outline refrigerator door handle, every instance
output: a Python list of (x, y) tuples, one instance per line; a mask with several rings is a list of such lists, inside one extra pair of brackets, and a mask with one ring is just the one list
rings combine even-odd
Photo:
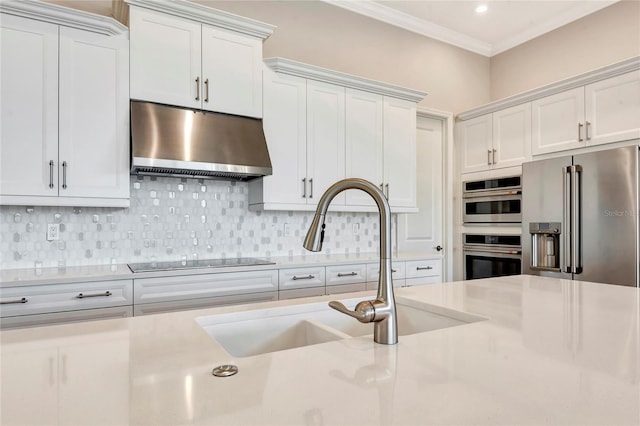
[(581, 205), (580, 192), (581, 188), (582, 168), (578, 165), (570, 166), (571, 170), (571, 272), (575, 274), (579, 274), (582, 272), (581, 261), (581, 240), (580, 236), (581, 230), (581, 225), (580, 221), (581, 215), (580, 209)]
[(562, 245), (563, 243), (561, 258), (562, 263), (561, 268), (563, 272), (572, 273), (571, 263), (570, 262), (572, 258), (571, 241), (571, 205), (570, 201), (571, 187), (571, 166), (562, 167), (562, 179), (563, 203), (562, 205), (563, 213)]

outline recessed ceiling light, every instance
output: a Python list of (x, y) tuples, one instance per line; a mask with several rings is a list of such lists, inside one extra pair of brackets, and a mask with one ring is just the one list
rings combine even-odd
[(488, 11), (488, 6), (485, 4), (481, 4), (475, 8), (475, 12), (478, 14), (483, 14)]

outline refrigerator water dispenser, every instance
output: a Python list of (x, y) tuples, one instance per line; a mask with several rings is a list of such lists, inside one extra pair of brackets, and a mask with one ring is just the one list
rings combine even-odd
[(560, 249), (561, 223), (537, 222), (533, 222), (529, 224), (529, 231), (531, 235), (531, 251), (530, 268), (533, 270), (550, 271), (560, 271)]

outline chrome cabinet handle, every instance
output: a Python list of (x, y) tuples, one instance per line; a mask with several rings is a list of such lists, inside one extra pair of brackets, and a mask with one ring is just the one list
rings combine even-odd
[(389, 193), (390, 195), (390, 191), (389, 187), (390, 189), (389, 183), (387, 183), (385, 184), (386, 192), (386, 196), (387, 200), (388, 200), (390, 196)]
[(303, 193), (302, 197), (305, 198), (307, 198), (307, 194), (306, 187), (307, 189), (306, 182), (306, 178), (304, 178), (302, 179), (303, 189)]
[(492, 164), (491, 161), (491, 150), (487, 150), (487, 165), (491, 165)]
[(311, 178), (309, 179), (310, 189), (310, 193), (309, 198), (313, 198), (313, 178)]
[(337, 276), (339, 277), (343, 277), (354, 276), (358, 275), (357, 272), (352, 272), (348, 273), (338, 273)]
[(198, 77), (195, 79), (196, 85), (196, 95), (195, 99), (196, 101), (200, 100), (200, 77)]
[(495, 164), (496, 164), (496, 161), (495, 156), (497, 151), (498, 150), (494, 149), (492, 151), (492, 163)]
[(65, 189), (67, 188), (67, 182), (66, 184), (67, 176), (67, 162), (65, 161), (64, 160), (62, 164), (63, 172), (63, 181), (62, 188)]
[(22, 297), (22, 298), (14, 300), (0, 301), (1, 306), (2, 305), (9, 304), (23, 304), (28, 302), (28, 299), (24, 297)]
[(205, 97), (204, 102), (209, 102), (209, 81), (207, 78), (204, 83), (205, 85)]
[(98, 297), (107, 297), (112, 295), (113, 294), (109, 291), (107, 291), (103, 293), (87, 294), (79, 293), (76, 297), (76, 298), (81, 299), (85, 298)]
[(383, 194), (384, 196), (384, 183), (380, 183), (379, 188), (380, 186), (380, 190)]
[(582, 136), (582, 129), (584, 125), (582, 123), (578, 123), (578, 141), (580, 142), (584, 140)]
[(586, 121), (585, 124), (586, 124), (585, 129), (586, 140), (590, 140), (591, 138), (589, 131), (590, 129), (591, 123), (588, 121)]
[(52, 160), (51, 159), (49, 163), (50, 171), (50, 179), (49, 188), (54, 188), (53, 180), (54, 166), (54, 161)]
[(424, 267), (416, 267), (416, 270), (431, 270), (434, 268), (431, 266), (428, 266)]
[(315, 277), (316, 276), (309, 274), (311, 275), (303, 276), (295, 276), (295, 274), (292, 278), (292, 280), (301, 280), (314, 279)]

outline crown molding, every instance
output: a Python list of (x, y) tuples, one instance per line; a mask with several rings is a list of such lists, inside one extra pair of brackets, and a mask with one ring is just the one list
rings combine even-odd
[(457, 119), (463, 121), (521, 104), (595, 82), (629, 72), (640, 70), (640, 56), (636, 56), (604, 67), (581, 74), (525, 92), (499, 100), (458, 114)]
[(276, 26), (251, 19), (183, 0), (125, 0), (129, 5), (157, 11), (203, 23), (230, 30), (263, 39), (268, 38), (275, 31)]
[(438, 25), (415, 17), (397, 10), (372, 1), (334, 0), (321, 0), (327, 3), (389, 24), (403, 29), (477, 53), (484, 56), (490, 56), (492, 49), (491, 45), (471, 37)]
[(110, 17), (103, 16), (49, 3), (33, 0), (2, 0), (0, 3), (0, 12), (32, 19), (41, 20), (64, 26), (112, 36), (118, 36), (128, 34), (128, 28)]
[(112, 0), (112, 14), (115, 19), (121, 23), (127, 26), (129, 25), (129, 8), (127, 4), (122, 0)]
[(276, 57), (264, 59), (264, 62), (268, 67), (277, 72), (337, 85), (379, 94), (382, 95), (414, 102), (419, 102), (427, 96), (427, 93), (420, 91), (373, 80), (320, 67), (291, 60), (285, 58)]

